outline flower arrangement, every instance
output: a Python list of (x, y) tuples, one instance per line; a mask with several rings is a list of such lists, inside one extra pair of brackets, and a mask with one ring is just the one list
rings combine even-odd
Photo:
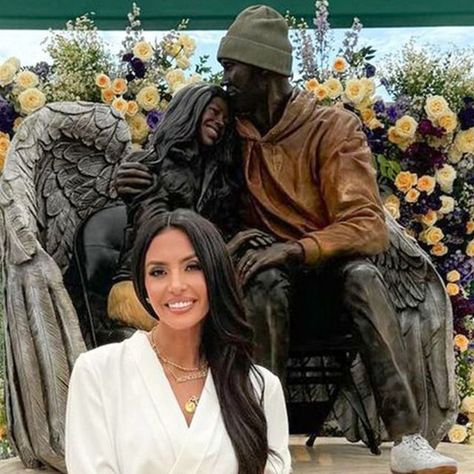
[(164, 36), (162, 40), (153, 44), (145, 41), (140, 19), (140, 9), (134, 4), (131, 12), (128, 16), (129, 21), (118, 66), (109, 74), (102, 71), (95, 76), (95, 84), (100, 92), (101, 101), (112, 105), (118, 112), (124, 114), (131, 130), (132, 141), (137, 144), (143, 143), (147, 138), (150, 132), (155, 130), (173, 94), (186, 84), (203, 80), (202, 76), (197, 73), (186, 75), (185, 71), (189, 69), (191, 64), (190, 60), (196, 48), (196, 43), (190, 36), (183, 33), (187, 25), (186, 21), (181, 22), (176, 29)]
[(451, 300), (454, 314), (454, 345), (458, 391), (462, 400), (458, 422), (448, 436), (452, 442), (474, 442), (473, 420), (474, 416), (474, 169), (474, 98), (473, 61), (467, 52), (441, 53), (431, 50), (417, 50), (412, 41), (403, 48), (401, 58), (389, 60), (379, 83), (394, 95), (394, 102), (386, 102), (376, 96), (377, 71), (370, 62), (375, 54), (371, 47), (358, 47), (362, 25), (356, 17), (351, 28), (345, 35), (342, 47), (334, 54), (329, 21), (328, 0), (317, 0), (315, 4), (314, 32), (310, 32), (303, 21), (298, 22), (287, 14), (287, 21), (295, 30), (294, 37), (300, 77), (299, 82), (324, 105), (344, 106), (359, 115), (373, 153), (380, 187), (386, 208), (431, 257), (446, 285), (446, 290)]

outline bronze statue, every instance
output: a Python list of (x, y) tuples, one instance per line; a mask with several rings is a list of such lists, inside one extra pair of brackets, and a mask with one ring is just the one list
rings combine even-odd
[[(247, 8), (239, 14), (221, 41), (217, 55), (224, 69), (224, 83), (237, 114), (237, 129), (243, 141), (243, 167), (248, 192), (249, 226), (275, 237), (277, 242), (264, 249), (250, 249), (245, 244), (252, 231), (236, 236), (238, 259), (237, 270), (245, 287), (248, 313), (256, 329), (260, 358), (277, 373), (283, 376), (289, 347), (288, 327), (299, 314), (292, 313), (292, 287), (307, 287), (303, 299), (311, 300), (322, 281), (330, 277), (325, 272), (337, 272), (343, 309), (347, 309), (353, 332), (361, 342), (359, 371), (367, 371), (363, 379), (372, 389), (377, 411), (395, 445), (391, 453), (392, 473), (453, 473), (457, 471), (456, 462), (439, 454), (431, 448), (425, 438), (436, 446), (454, 421), (456, 406), (450, 306), (441, 280), (421, 250), (392, 223), (386, 226), (368, 146), (359, 121), (354, 115), (341, 109), (320, 106), (311, 94), (293, 89), (289, 82), (292, 51), (284, 18), (271, 8), (259, 5)], [(305, 314), (304, 319), (338, 317), (323, 311), (321, 315)]]

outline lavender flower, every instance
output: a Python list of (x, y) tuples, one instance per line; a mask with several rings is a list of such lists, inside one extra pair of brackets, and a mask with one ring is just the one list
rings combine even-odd
[(148, 113), (147, 118), (147, 124), (151, 131), (155, 131), (157, 128), (163, 117), (164, 113), (160, 111), (156, 110), (152, 110)]
[(364, 66), (365, 76), (368, 78), (374, 77), (376, 72), (376, 67), (369, 63), (366, 63)]
[(42, 81), (46, 81), (51, 70), (51, 68), (49, 64), (43, 61), (41, 61), (31, 68), (31, 71), (37, 75)]
[(131, 53), (124, 53), (122, 57), (122, 61), (127, 62), (131, 62), (131, 61), (133, 58), (133, 54)]

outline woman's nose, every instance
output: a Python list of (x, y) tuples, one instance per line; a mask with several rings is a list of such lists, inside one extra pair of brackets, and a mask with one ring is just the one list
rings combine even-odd
[(169, 288), (171, 292), (176, 293), (181, 293), (186, 287), (186, 280), (185, 275), (181, 274), (181, 272), (175, 272), (171, 274), (170, 284)]

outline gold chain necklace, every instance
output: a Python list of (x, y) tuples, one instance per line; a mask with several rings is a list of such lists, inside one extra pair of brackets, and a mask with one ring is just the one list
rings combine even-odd
[[(153, 338), (153, 334), (151, 334), (149, 338), (153, 349), (159, 360), (168, 366), (167, 370), (177, 383), (181, 383), (193, 380), (204, 378), (207, 376), (208, 369), (208, 365), (206, 362), (202, 362), (198, 368), (184, 368), (161, 355), (160, 351), (159, 351)], [(196, 411), (200, 398), (200, 397), (193, 395), (188, 399), (184, 405), (184, 409), (187, 413), (192, 414)], [(170, 367), (174, 367), (185, 372), (189, 373), (179, 377)]]

